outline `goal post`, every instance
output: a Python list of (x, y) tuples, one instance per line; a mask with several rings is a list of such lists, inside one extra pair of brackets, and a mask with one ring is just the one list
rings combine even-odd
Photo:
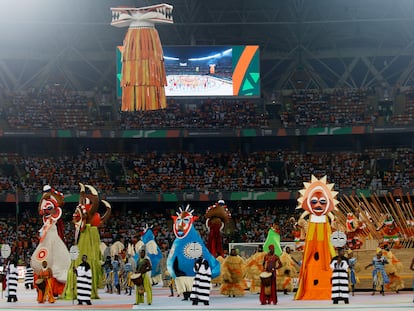
[[(229, 243), (229, 252), (230, 254), (231, 249), (236, 249), (241, 257), (245, 259), (249, 258), (252, 255), (257, 251), (259, 246), (262, 245), (263, 247), (264, 243), (265, 242), (251, 242), (247, 243)], [(295, 250), (295, 243), (293, 242), (280, 242), (280, 245), (282, 249), (286, 246), (288, 246), (293, 250)]]

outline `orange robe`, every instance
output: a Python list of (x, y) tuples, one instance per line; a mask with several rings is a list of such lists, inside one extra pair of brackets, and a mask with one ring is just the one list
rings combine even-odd
[(48, 268), (44, 270), (43, 269), (39, 271), (37, 278), (39, 279), (43, 279), (45, 283), (45, 289), (40, 289), (37, 285), (37, 294), (38, 292), (37, 301), (40, 303), (44, 303), (47, 297), (49, 303), (54, 303), (55, 299), (53, 293), (53, 278), (52, 269)]
[(331, 258), (335, 255), (335, 251), (330, 241), (331, 229), (327, 216), (325, 216), (325, 222), (312, 222), (312, 214), (307, 232), (305, 246), (303, 254), (303, 262), (300, 270), (298, 288), (295, 298), (297, 300), (331, 300), (331, 281), (332, 271), (330, 267)]

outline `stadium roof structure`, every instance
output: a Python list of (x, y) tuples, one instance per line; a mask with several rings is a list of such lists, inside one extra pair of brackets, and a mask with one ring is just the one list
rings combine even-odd
[[(414, 84), (414, 0), (346, 0), (288, 0), (171, 0), (165, 2), (174, 6), (174, 25), (156, 25), (163, 45), (260, 45), (262, 90), (268, 93), (274, 90), (298, 88), (368, 88), (380, 86), (410, 86)], [(115, 47), (122, 44), (126, 29), (110, 27), (111, 16), (110, 7), (122, 6), (139, 7), (162, 3), (162, 1), (100, 0), (22, 0), (18, 1), (0, 0), (0, 8), (3, 13), (0, 22), (0, 89), (17, 90), (48, 83), (60, 83), (79, 90), (86, 90), (98, 87), (115, 87)]]

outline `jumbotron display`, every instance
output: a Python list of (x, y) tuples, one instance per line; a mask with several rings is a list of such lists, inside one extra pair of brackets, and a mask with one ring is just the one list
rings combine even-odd
[[(213, 96), (248, 97), (260, 97), (260, 61), (259, 46), (167, 46), (163, 48), (165, 66), (167, 78), (167, 84), (165, 91), (167, 97), (209, 97)], [(122, 68), (122, 46), (118, 46), (116, 55), (117, 59), (117, 94), (120, 98), (122, 94), (122, 89), (120, 85)]]

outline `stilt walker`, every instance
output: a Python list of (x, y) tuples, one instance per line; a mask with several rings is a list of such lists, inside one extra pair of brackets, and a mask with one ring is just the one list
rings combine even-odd
[(173, 23), (172, 6), (167, 4), (160, 4), (138, 8), (111, 8), (112, 14), (112, 18), (111, 25), (117, 27), (129, 27), (126, 35), (124, 39), (122, 61), (122, 76), (121, 80), (122, 94), (122, 111), (156, 110), (166, 108), (165, 87), (167, 84), (162, 48), (158, 33), (155, 27), (155, 23)]
[(333, 219), (332, 212), (338, 202), (335, 198), (338, 192), (332, 191), (334, 184), (326, 184), (327, 176), (319, 179), (312, 175), (311, 183), (304, 182), (305, 188), (299, 191), (301, 195), (298, 199), (298, 208), (302, 208), (306, 211), (302, 214), (301, 219), (310, 215), (308, 229), (306, 235), (305, 245), (303, 255), (303, 262), (300, 270), (298, 288), (295, 297), (296, 300), (327, 300), (331, 299), (331, 280), (332, 272), (330, 265), (332, 257), (335, 256), (335, 250), (330, 241), (331, 233), (331, 228), (329, 218)]

